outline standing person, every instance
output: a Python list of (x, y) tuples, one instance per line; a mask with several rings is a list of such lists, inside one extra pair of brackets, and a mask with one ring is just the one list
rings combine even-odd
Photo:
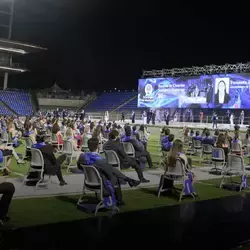
[(231, 111), (227, 110), (226, 115), (227, 119), (227, 123), (230, 124), (230, 112)]
[(200, 110), (200, 123), (203, 123), (203, 115), (204, 115), (202, 110)]
[(121, 121), (124, 122), (125, 122), (125, 115), (123, 111), (121, 114)]
[(242, 125), (244, 124), (244, 112), (242, 109), (239, 119), (239, 124)]
[(230, 118), (230, 126), (234, 126), (234, 115), (235, 114), (231, 113)]
[(146, 125), (148, 120), (147, 114), (148, 113), (144, 110), (142, 114), (142, 116), (143, 124)]
[(164, 113), (164, 117), (167, 127), (169, 124), (169, 112), (166, 110)]
[(212, 124), (213, 129), (215, 126), (217, 129), (217, 122), (218, 118), (216, 113), (214, 111), (212, 118), (212, 122), (213, 126)]
[(110, 112), (106, 111), (104, 117), (105, 122), (108, 123), (109, 119), (109, 113)]
[(154, 109), (152, 112), (152, 124), (155, 125), (156, 111)]
[(146, 118), (146, 123), (149, 124), (151, 120), (152, 116), (152, 112), (153, 111), (149, 110), (146, 112), (146, 116), (147, 120)]
[(134, 110), (132, 110), (131, 117), (132, 123), (135, 123), (135, 114)]
[(85, 117), (85, 111), (83, 109), (80, 116), (80, 120), (84, 121)]

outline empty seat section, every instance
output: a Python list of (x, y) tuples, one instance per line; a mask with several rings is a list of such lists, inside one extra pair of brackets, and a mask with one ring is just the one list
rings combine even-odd
[(121, 106), (119, 110), (121, 111), (124, 110), (130, 110), (137, 109), (138, 97), (136, 97), (136, 98), (125, 104), (126, 105)]
[(19, 115), (31, 115), (33, 114), (32, 103), (31, 105), (30, 97), (28, 93), (21, 92), (7, 91), (0, 91), (0, 100), (3, 102), (13, 110)]
[(131, 98), (136, 95), (136, 92), (116, 92), (114, 93), (104, 93), (91, 103), (84, 109), (87, 111), (110, 111), (116, 108), (121, 105), (125, 102), (129, 100)]

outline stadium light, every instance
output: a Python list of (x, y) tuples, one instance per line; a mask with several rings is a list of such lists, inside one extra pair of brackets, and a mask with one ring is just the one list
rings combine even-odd
[(12, 68), (10, 67), (0, 66), (0, 69), (3, 70), (12, 71), (22, 73), (26, 72), (26, 70), (22, 69)]
[(27, 52), (21, 49), (7, 48), (1, 47), (0, 45), (0, 51), (13, 52), (14, 53), (21, 54), (25, 55), (23, 54), (27, 54)]

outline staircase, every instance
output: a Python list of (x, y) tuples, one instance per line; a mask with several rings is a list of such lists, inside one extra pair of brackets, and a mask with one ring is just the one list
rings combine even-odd
[(137, 95), (129, 99), (120, 105), (118, 106), (113, 110), (112, 109), (113, 112), (118, 110), (123, 106), (135, 99), (137, 98)]

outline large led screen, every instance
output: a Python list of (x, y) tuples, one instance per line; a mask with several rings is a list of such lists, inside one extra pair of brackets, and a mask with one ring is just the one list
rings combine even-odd
[(250, 109), (250, 74), (220, 74), (218, 75), (207, 75), (195, 77), (184, 76), (172, 78), (163, 78), (141, 79), (139, 80), (138, 93), (138, 107), (143, 108), (212, 108), (235, 109)]

